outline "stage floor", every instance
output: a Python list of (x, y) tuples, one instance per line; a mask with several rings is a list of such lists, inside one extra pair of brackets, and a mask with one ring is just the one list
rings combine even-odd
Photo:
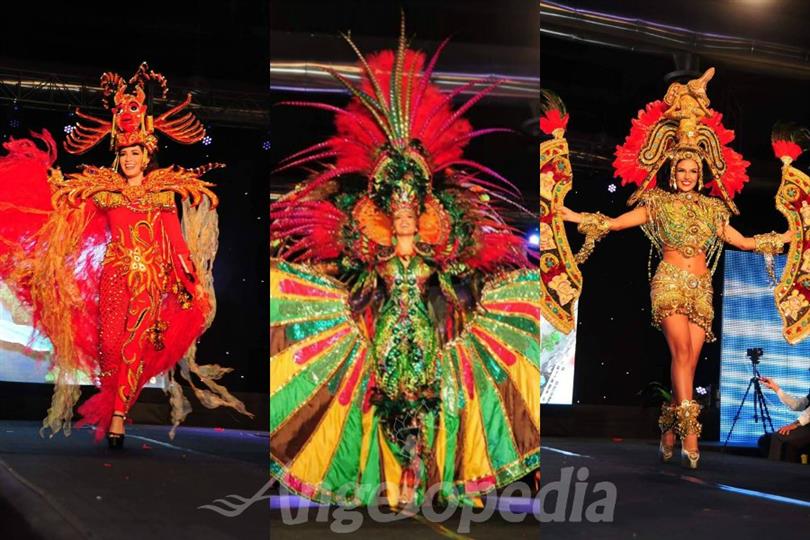
[[(541, 450), (543, 491), (555, 491), (551, 483), (558, 482), (561, 489), (568, 483), (570, 491), (560, 513), (554, 516), (558, 495), (541, 492), (545, 513), (540, 527), (542, 540), (570, 539), (597, 540), (605, 539), (678, 540), (773, 538), (804, 538), (810, 529), (810, 466), (769, 461), (765, 459), (720, 453), (718, 446), (703, 448), (699, 470), (693, 471), (681, 468), (679, 464), (662, 464), (657, 461), (657, 441), (621, 440), (588, 440), (569, 438), (544, 437)], [(587, 510), (590, 505), (606, 500), (607, 492), (596, 489), (599, 482), (611, 482), (616, 488), (615, 509), (612, 522), (587, 522)], [(584, 485), (578, 487), (585, 495), (579, 513), (575, 501), (577, 474)], [(582, 522), (571, 522), (572, 513), (582, 515)], [(606, 515), (602, 507), (593, 507), (599, 515)], [(545, 521), (564, 516), (566, 522)]]
[(120, 452), (109, 452), (105, 443), (93, 444), (93, 431), (88, 429), (76, 430), (67, 438), (60, 434), (45, 440), (38, 435), (39, 422), (0, 421), (0, 520), (3, 538), (100, 539), (266, 539), (268, 526), (268, 433), (212, 428), (179, 428), (174, 442), (168, 439), (168, 426), (131, 425), (127, 427), (126, 448)]
[[(274, 503), (268, 513), (271, 490), (267, 482), (267, 433), (203, 428), (181, 428), (175, 441), (168, 442), (166, 426), (129, 426), (126, 451), (113, 454), (102, 445), (93, 444), (91, 430), (77, 430), (68, 438), (40, 439), (36, 422), (4, 421), (0, 423), (0, 515), (4, 538), (26, 539), (129, 538), (266, 539), (269, 522), (272, 538), (303, 540), (335, 536), (336, 509), (310, 508), (310, 518), (298, 525), (285, 525), (276, 488), (272, 490)], [(548, 437), (543, 439), (542, 466), (544, 487), (533, 503), (543, 505), (542, 524), (530, 514), (517, 523), (510, 523), (503, 513), (496, 512), (485, 523), (471, 522), (469, 532), (459, 528), (465, 518), (459, 509), (447, 521), (430, 521), (423, 514), (386, 524), (372, 520), (367, 510), (342, 515), (344, 521), (363, 519), (353, 538), (498, 538), (589, 539), (710, 539), (802, 537), (810, 522), (810, 466), (771, 462), (763, 459), (726, 454), (705, 447), (698, 472), (657, 463), (656, 442), (632, 440), (594, 440)], [(592, 517), (610, 518), (609, 485), (615, 486), (615, 507), (609, 522), (592, 522)], [(513, 499), (523, 507), (528, 500)], [(325, 519), (315, 519), (320, 509)]]
[[(321, 540), (325, 537), (340, 538), (411, 540), (454, 538), (537, 540), (541, 530), (537, 519), (526, 508), (532, 505), (533, 499), (526, 497), (497, 498), (492, 511), (486, 512), (479, 508), (458, 508), (453, 511), (437, 508), (432, 516), (422, 512), (412, 516), (401, 514), (393, 518), (386, 508), (374, 515), (366, 508), (343, 510), (333, 507), (313, 505), (304, 519), (294, 524), (286, 520), (274, 496), (270, 522), (271, 539)], [(506, 514), (503, 510), (510, 510), (515, 516), (513, 522), (507, 521)], [(299, 506), (287, 514), (296, 517), (303, 510)], [(295, 500), (293, 506), (301, 505), (301, 500)], [(378, 518), (381, 514), (386, 516), (385, 521)]]

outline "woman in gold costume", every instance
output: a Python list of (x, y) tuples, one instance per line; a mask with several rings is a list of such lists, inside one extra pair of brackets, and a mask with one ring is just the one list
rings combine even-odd
[[(726, 145), (734, 135), (722, 126), (719, 115), (711, 109), (704, 89), (715, 71), (711, 68), (700, 78), (686, 84), (672, 83), (664, 100), (651, 103), (641, 112), (624, 144), (618, 148), (614, 167), (625, 183), (638, 183), (639, 189), (630, 199), (629, 204), (637, 203), (635, 208), (613, 219), (598, 213), (578, 213), (559, 204), (558, 215), (565, 221), (577, 222), (579, 231), (586, 235), (586, 256), (598, 240), (609, 232), (640, 226), (662, 259), (651, 281), (652, 324), (662, 330), (671, 353), (672, 402), (663, 404), (659, 424), (662, 434), (659, 449), (660, 458), (665, 462), (672, 459), (676, 433), (682, 440), (681, 463), (695, 470), (699, 461), (698, 438), (702, 429), (698, 419), (700, 407), (693, 399), (694, 374), (704, 342), (715, 340), (713, 332), (712, 278), (724, 241), (739, 249), (770, 254), (779, 253), (793, 233), (770, 233), (747, 238), (729, 224), (730, 215), (738, 213), (731, 198), (747, 179), (745, 172), (748, 163)], [(669, 190), (655, 186), (660, 170), (669, 165)], [(711, 190), (710, 196), (700, 193), (705, 187)], [(704, 179), (704, 169), (711, 173), (711, 178)]]

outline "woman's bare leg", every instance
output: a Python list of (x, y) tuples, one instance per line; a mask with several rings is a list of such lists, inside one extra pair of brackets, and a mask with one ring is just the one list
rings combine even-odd
[[(684, 315), (676, 314), (665, 318), (662, 322), (662, 329), (671, 353), (671, 377), (673, 388), (673, 404), (676, 405), (685, 399), (692, 399), (692, 384), (694, 369), (691, 365), (693, 357), (692, 344), (688, 318)], [(663, 437), (664, 444), (669, 445), (675, 444), (675, 433), (671, 431), (665, 433)]]
[[(689, 330), (692, 356), (689, 363), (690, 369), (689, 387), (690, 391), (694, 388), (694, 377), (697, 365), (699, 361), (706, 334), (704, 330), (699, 326), (689, 321)], [(683, 442), (684, 448), (688, 451), (693, 452), (698, 450), (698, 442), (697, 435), (693, 434), (686, 437)]]
[(671, 365), (671, 376), (673, 388), (673, 396), (676, 403), (692, 399), (692, 386), (694, 371), (692, 364), (695, 357), (692, 350), (692, 342), (689, 321), (685, 315), (676, 314), (668, 317), (662, 321), (662, 328), (670, 350), (672, 360)]

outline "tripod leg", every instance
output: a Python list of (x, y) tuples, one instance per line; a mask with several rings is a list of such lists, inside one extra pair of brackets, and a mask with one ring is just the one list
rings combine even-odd
[(761, 389), (761, 387), (758, 378), (754, 383), (756, 397), (758, 401), (760, 410), (760, 417), (762, 418), (763, 430), (767, 435), (766, 420), (769, 425), (772, 433), (774, 429), (765, 397)]
[(753, 377), (749, 382), (749, 384), (744, 394), (733, 421), (723, 446), (724, 450), (726, 448), (729, 440), (738, 420), (748, 395), (755, 380)]

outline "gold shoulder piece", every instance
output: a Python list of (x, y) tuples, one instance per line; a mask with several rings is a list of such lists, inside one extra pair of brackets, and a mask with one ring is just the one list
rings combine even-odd
[(732, 213), (732, 210), (726, 202), (716, 197), (709, 197), (713, 204), (715, 208), (716, 216), (725, 220), (729, 219)]
[(200, 179), (199, 176), (212, 169), (225, 167), (223, 164), (209, 164), (202, 167), (190, 169), (174, 166), (155, 170), (148, 174), (145, 183), (150, 191), (164, 191), (176, 193), (183, 198), (188, 198), (193, 206), (199, 205), (204, 195), (211, 201), (211, 207), (215, 209), (218, 204), (218, 198), (209, 188), (215, 184)]
[(48, 180), (53, 190), (51, 201), (55, 208), (63, 201), (72, 206), (78, 206), (81, 202), (90, 198), (98, 193), (106, 191), (113, 192), (121, 192), (125, 184), (121, 176), (111, 169), (86, 166), (82, 171), (63, 176), (60, 169), (56, 168), (50, 170)]
[(639, 204), (652, 204), (656, 202), (660, 199), (662, 192), (659, 188), (653, 188), (639, 194), (638, 201)]

